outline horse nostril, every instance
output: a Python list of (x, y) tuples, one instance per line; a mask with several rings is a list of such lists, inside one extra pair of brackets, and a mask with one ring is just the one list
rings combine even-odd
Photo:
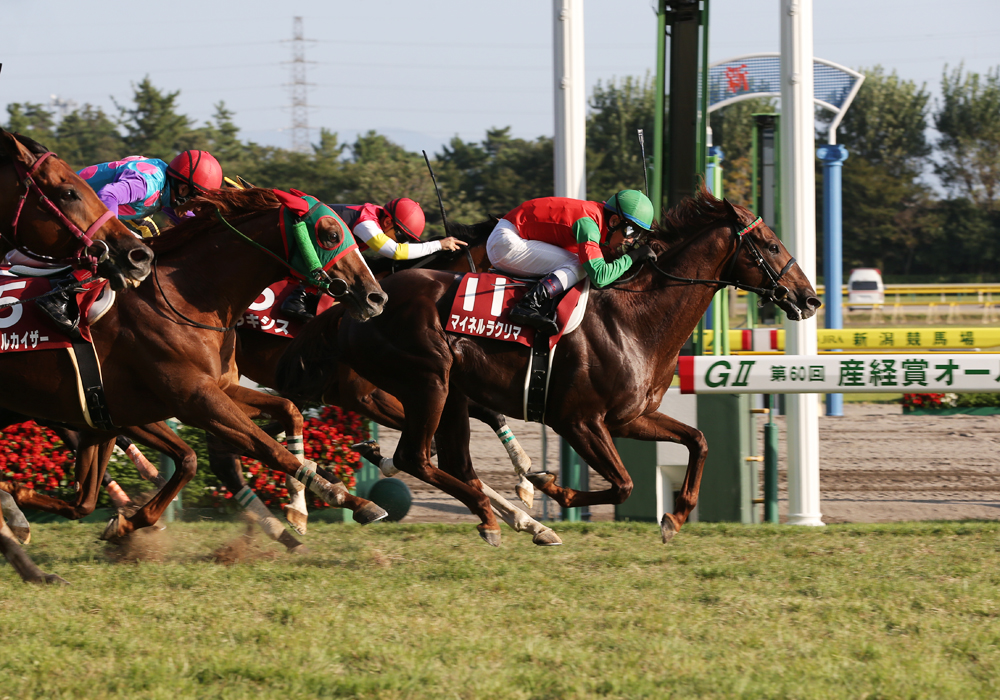
[(140, 266), (151, 263), (152, 257), (152, 252), (144, 246), (143, 247), (135, 248), (129, 251), (127, 258), (134, 266)]
[(809, 297), (806, 301), (807, 306), (812, 309), (819, 309), (822, 305), (821, 300), (816, 297)]
[(383, 306), (387, 302), (388, 296), (383, 292), (373, 292), (368, 294), (368, 300), (371, 305), (376, 306)]

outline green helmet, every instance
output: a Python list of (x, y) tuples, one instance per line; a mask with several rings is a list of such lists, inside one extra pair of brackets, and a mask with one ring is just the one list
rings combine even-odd
[(606, 201), (604, 207), (611, 212), (616, 213), (623, 217), (628, 221), (642, 229), (647, 230), (651, 228), (654, 215), (654, 208), (648, 197), (638, 190), (622, 190)]

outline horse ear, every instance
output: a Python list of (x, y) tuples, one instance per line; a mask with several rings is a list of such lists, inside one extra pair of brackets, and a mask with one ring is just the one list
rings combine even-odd
[(726, 198), (724, 198), (723, 201), (727, 214), (737, 220), (741, 219), (740, 216), (736, 210), (733, 204)]
[(0, 127), (0, 149), (13, 159), (21, 162), (27, 166), (34, 164), (36, 157), (18, 141), (14, 134), (5, 130)]

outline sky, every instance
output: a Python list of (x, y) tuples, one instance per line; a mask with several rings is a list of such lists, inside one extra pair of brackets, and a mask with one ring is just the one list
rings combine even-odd
[[(292, 30), (295, 15), (303, 18), (308, 85), (309, 122), (314, 140), (322, 126), (348, 141), (372, 128), (410, 149), (436, 152), (455, 135), (466, 141), (480, 141), (488, 128), (509, 126), (513, 136), (530, 139), (553, 133), (553, 3), (545, 0), (432, 0), (424, 3), (411, 0), (309, 0), (218, 2), (171, 0), (144, 16), (140, 4), (54, 0), (0, 0), (0, 26), (7, 28), (0, 40), (0, 107), (12, 102), (51, 102), (52, 96), (115, 111), (114, 101), (128, 105), (133, 85), (147, 75), (161, 90), (180, 90), (179, 109), (200, 124), (211, 117), (219, 100), (233, 111), (243, 139), (290, 147)], [(946, 5), (928, 0), (814, 0), (814, 55), (855, 68), (880, 65), (937, 93), (944, 65), (983, 72), (1000, 65), (1000, 3), (996, 0), (952, 0)], [(651, 74), (655, 64), (656, 26), (653, 0), (584, 0), (587, 94), (596, 82)], [(780, 49), (778, 0), (710, 0), (709, 60)]]

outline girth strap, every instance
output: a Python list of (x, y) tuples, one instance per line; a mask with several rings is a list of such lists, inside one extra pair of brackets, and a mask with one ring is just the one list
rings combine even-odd
[(72, 351), (75, 357), (83, 392), (83, 399), (87, 411), (88, 423), (98, 430), (112, 431), (116, 428), (111, 418), (105, 394), (100, 366), (93, 344), (81, 339), (72, 341)]

